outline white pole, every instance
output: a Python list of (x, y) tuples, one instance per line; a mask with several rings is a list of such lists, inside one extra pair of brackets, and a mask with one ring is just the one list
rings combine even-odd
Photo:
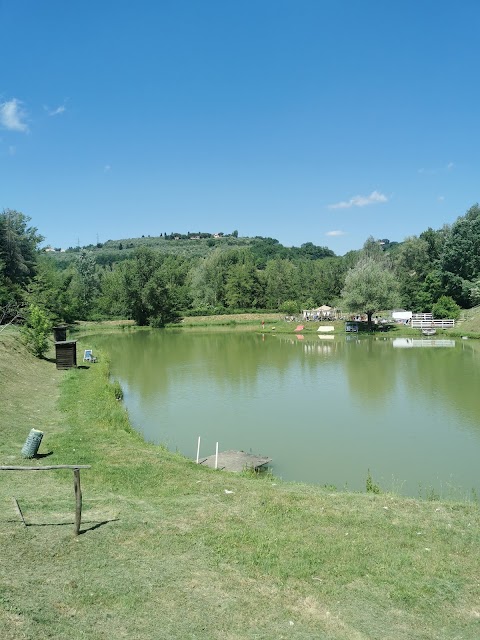
[(219, 468), (218, 467), (218, 441), (216, 444), (216, 448), (215, 465), (215, 469)]
[(198, 439), (197, 450), (196, 462), (198, 465), (199, 461), (200, 445), (200, 441), (201, 439), (199, 435)]

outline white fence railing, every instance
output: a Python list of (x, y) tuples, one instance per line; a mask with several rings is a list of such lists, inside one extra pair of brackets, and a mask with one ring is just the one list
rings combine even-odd
[(432, 321), (433, 319), (433, 314), (431, 313), (413, 313), (412, 316), (412, 322), (413, 320), (424, 321)]
[[(414, 319), (412, 316), (411, 327), (414, 328), (424, 329), (429, 328), (442, 328), (444, 329), (449, 328), (453, 328), (455, 325), (455, 319), (432, 319), (428, 320)], [(423, 315), (422, 313), (418, 315)]]

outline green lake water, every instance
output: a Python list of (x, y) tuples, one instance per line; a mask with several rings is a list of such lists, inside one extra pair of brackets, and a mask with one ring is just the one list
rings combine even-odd
[(112, 376), (120, 382), (132, 425), (148, 439), (195, 459), (198, 439), (201, 435), (201, 457), (214, 453), (216, 441), (220, 450), (236, 449), (271, 456), (273, 474), (283, 479), (364, 491), (368, 470), (381, 488), (412, 496), (458, 498), (480, 495), (479, 467), (480, 451), (480, 348), (474, 341), (434, 339), (376, 338), (343, 335), (306, 337), (238, 332), (198, 332), (152, 330), (95, 338), (95, 343), (109, 354), (112, 364)]

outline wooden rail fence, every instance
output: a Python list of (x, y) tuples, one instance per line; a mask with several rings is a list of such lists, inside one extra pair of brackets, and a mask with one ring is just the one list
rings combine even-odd
[[(6, 466), (0, 466), (0, 471), (41, 471), (61, 469), (69, 469), (73, 470), (75, 501), (76, 505), (75, 510), (74, 535), (77, 536), (80, 531), (82, 506), (82, 496), (80, 480), (80, 469), (87, 469), (91, 468), (91, 465), (59, 465), (37, 466), (22, 466), (8, 465)], [(16, 498), (13, 498), (15, 505), (24, 525), (27, 526), (23, 514)]]
[(411, 327), (414, 328), (424, 329), (427, 328), (440, 328), (444, 329), (449, 328), (453, 328), (455, 325), (455, 319), (438, 319), (424, 320), (416, 319), (412, 317), (411, 323)]

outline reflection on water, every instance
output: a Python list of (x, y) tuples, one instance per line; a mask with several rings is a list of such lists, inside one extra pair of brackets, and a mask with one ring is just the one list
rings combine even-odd
[(455, 347), (455, 340), (443, 339), (429, 339), (401, 338), (396, 338), (392, 340), (393, 347), (400, 348), (425, 347), (429, 348), (434, 347)]
[[(106, 349), (111, 356), (113, 376), (121, 382), (132, 423), (149, 440), (164, 444), (194, 459), (198, 435), (202, 436), (202, 455), (212, 454), (217, 440), (221, 450), (240, 449), (273, 457), (273, 473), (288, 479), (364, 490), (368, 468), (380, 486), (416, 496), (432, 488), (439, 494), (454, 494), (457, 487), (468, 493), (474, 486), (480, 494), (476, 469), (480, 451), (480, 431), (477, 396), (480, 380), (479, 351), (463, 341), (374, 338), (322, 335), (309, 336), (239, 333), (189, 333), (180, 331), (145, 331), (96, 339), (96, 346)], [(426, 349), (412, 349), (420, 343), (430, 343)]]

